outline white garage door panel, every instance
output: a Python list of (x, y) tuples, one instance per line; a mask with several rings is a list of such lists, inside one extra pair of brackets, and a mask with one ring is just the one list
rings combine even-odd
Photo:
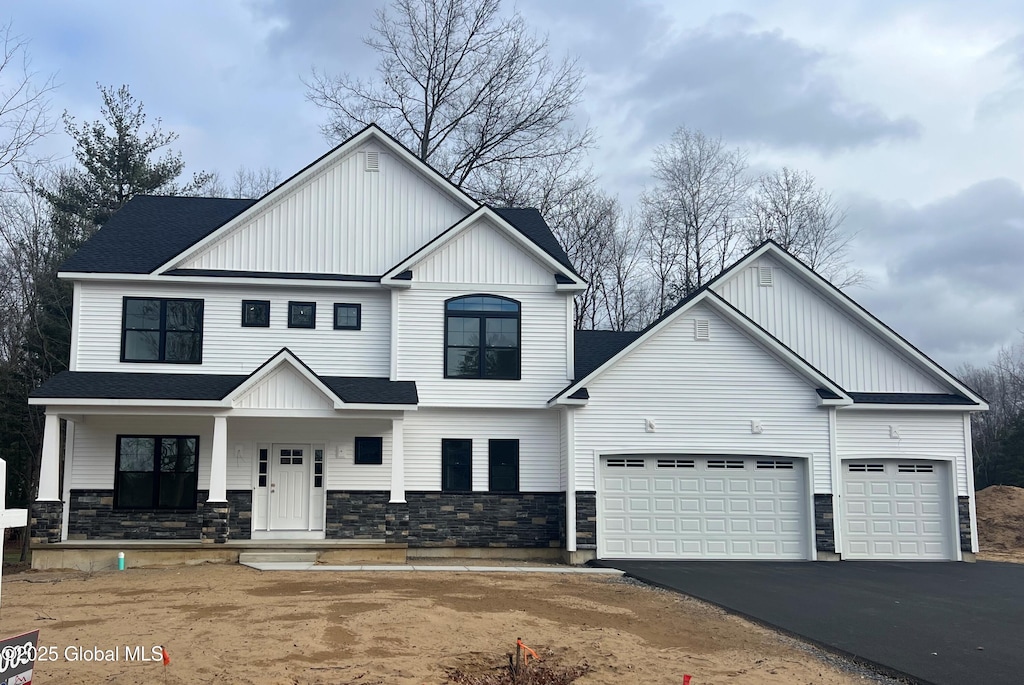
[[(638, 457), (605, 459), (601, 467), (602, 488), (599, 539), (599, 557), (610, 558), (806, 559), (809, 553), (806, 484), (803, 464), (798, 460), (779, 460), (782, 468), (771, 468), (776, 462), (769, 460), (767, 468), (758, 468), (756, 458), (711, 459), (707, 458)], [(659, 468), (659, 462), (671, 465)]]
[(948, 466), (944, 463), (915, 460), (859, 460), (845, 463), (843, 469), (843, 503), (845, 559), (913, 559), (930, 560), (955, 558), (950, 526)]

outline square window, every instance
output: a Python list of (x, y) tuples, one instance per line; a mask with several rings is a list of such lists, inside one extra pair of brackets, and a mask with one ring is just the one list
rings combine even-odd
[(519, 441), (515, 439), (495, 439), (489, 441), (489, 490), (495, 492), (519, 492)]
[(289, 302), (288, 319), (288, 328), (315, 328), (315, 303), (311, 302)]
[(442, 439), (442, 491), (467, 492), (472, 490), (472, 440), (464, 439)]
[(355, 437), (354, 464), (375, 465), (382, 464), (383, 450), (383, 441), (381, 437)]
[(270, 323), (270, 301), (243, 300), (242, 305), (242, 316), (241, 325), (244, 327), (269, 327)]
[(123, 297), (121, 353), (121, 362), (133, 362), (201, 363), (202, 343), (203, 300)]
[(361, 326), (361, 304), (355, 304), (335, 303), (334, 308), (334, 329), (339, 330), (360, 330)]
[(197, 479), (198, 436), (118, 436), (117, 443), (114, 506), (118, 508), (149, 509), (194, 509), (196, 505)]

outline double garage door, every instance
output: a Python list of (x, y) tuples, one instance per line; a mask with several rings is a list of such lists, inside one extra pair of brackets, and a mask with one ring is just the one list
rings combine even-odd
[(602, 458), (598, 543), (599, 558), (730, 559), (808, 559), (810, 554), (808, 490), (803, 460), (766, 457), (722, 457), (650, 455)]

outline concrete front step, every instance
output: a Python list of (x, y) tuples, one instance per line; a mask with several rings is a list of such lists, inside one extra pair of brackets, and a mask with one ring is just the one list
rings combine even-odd
[(243, 552), (239, 554), (238, 562), (241, 564), (256, 563), (317, 563), (318, 552), (302, 552), (298, 551), (290, 552), (285, 552), (277, 551), (273, 552), (265, 551), (258, 551), (254, 552)]

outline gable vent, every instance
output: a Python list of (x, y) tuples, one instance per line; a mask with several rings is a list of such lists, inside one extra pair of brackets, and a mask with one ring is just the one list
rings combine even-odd
[(695, 340), (701, 340), (705, 341), (710, 340), (710, 321), (707, 319), (694, 319), (694, 336)]
[(933, 465), (927, 464), (898, 464), (898, 471), (902, 473), (933, 473)]
[(694, 468), (695, 464), (693, 459), (658, 459), (657, 464), (658, 468)]
[(773, 266), (758, 266), (758, 277), (759, 285), (763, 287), (772, 287), (774, 283), (773, 281), (774, 271)]
[(644, 468), (644, 459), (640, 458), (631, 458), (623, 459), (620, 458), (616, 459), (608, 459), (607, 466), (611, 468)]
[(379, 171), (379, 151), (365, 151), (365, 171), (370, 172), (375, 172)]
[(848, 465), (848, 472), (866, 472), (879, 473), (884, 472), (884, 465), (875, 463), (852, 463)]

